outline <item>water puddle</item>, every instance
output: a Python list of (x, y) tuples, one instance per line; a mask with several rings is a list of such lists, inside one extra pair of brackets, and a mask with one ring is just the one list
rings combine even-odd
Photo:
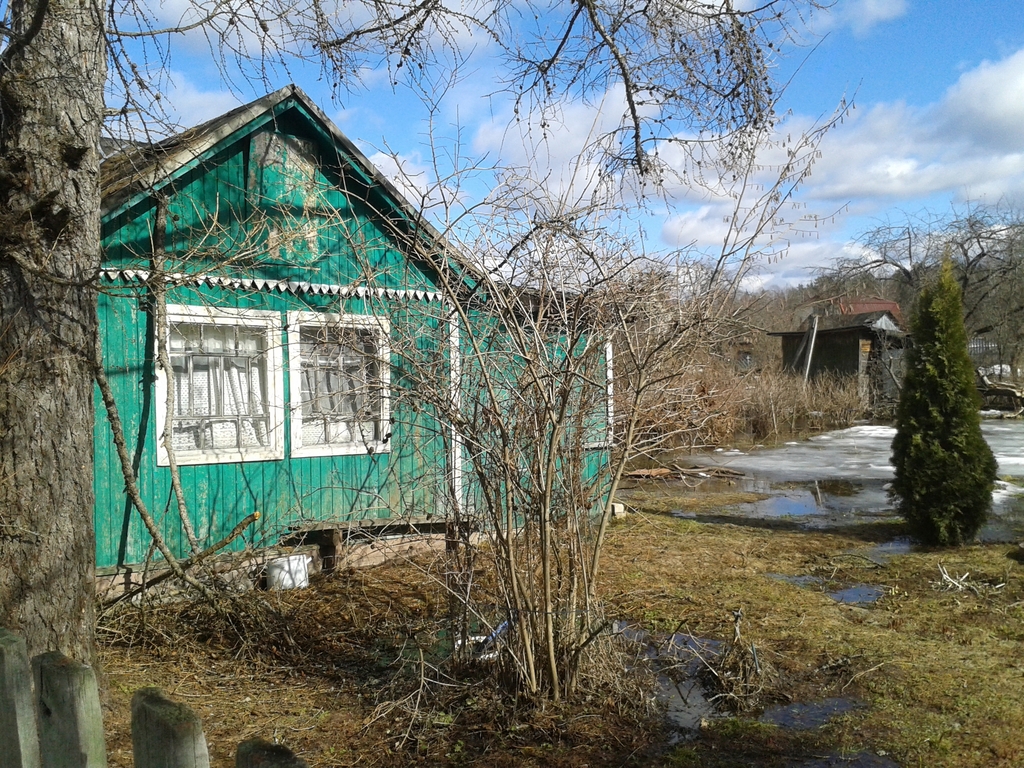
[[(735, 504), (707, 515), (698, 510), (678, 511), (677, 516), (709, 522), (736, 522), (744, 524), (822, 530), (898, 521), (887, 494), (893, 471), (889, 459), (894, 428), (883, 426), (858, 426), (771, 448), (756, 448), (749, 451), (727, 450), (687, 457), (685, 462), (700, 467), (719, 467), (745, 473), (736, 478), (661, 482), (658, 489), (669, 497), (723, 491), (723, 483), (733, 490), (767, 495), (763, 500)], [(1024, 420), (983, 421), (983, 432), (997, 459), (1000, 476), (1010, 479), (999, 481), (994, 492), (992, 513), (978, 538), (987, 543), (1019, 541), (1024, 538)], [(899, 546), (874, 553), (882, 560), (900, 552)], [(629, 490), (621, 495), (628, 502)]]
[(700, 728), (701, 721), (715, 715), (714, 706), (710, 703), (697, 679), (697, 673), (702, 664), (701, 659), (713, 656), (720, 652), (723, 643), (679, 633), (660, 638), (625, 622), (615, 622), (613, 626), (614, 633), (642, 647), (642, 655), (653, 662), (658, 673), (655, 695), (658, 702), (663, 708), (667, 722), (684, 738), (693, 736)]
[[(864, 709), (866, 705), (856, 700), (848, 698), (829, 698), (821, 701), (770, 707), (762, 715), (759, 722), (793, 730), (812, 730), (822, 727), (838, 717)], [(861, 751), (850, 753), (835, 753), (791, 763), (788, 768), (900, 768), (899, 764), (882, 752)]]
[(781, 574), (767, 574), (772, 578), (804, 588), (813, 588), (824, 592), (836, 602), (853, 605), (865, 605), (873, 603), (880, 599), (885, 593), (885, 588), (876, 585), (862, 584), (854, 584), (833, 588), (835, 584), (821, 577), (810, 575), (793, 576)]
[(858, 605), (864, 605), (873, 603), (880, 599), (885, 593), (884, 588), (874, 585), (869, 585), (859, 584), (828, 593), (831, 598), (836, 601), (843, 604)]
[(865, 704), (849, 698), (828, 698), (818, 702), (796, 703), (783, 706), (773, 706), (766, 709), (761, 717), (760, 722), (797, 730), (810, 730), (823, 726), (836, 717), (864, 708)]
[(721, 641), (699, 638), (686, 634), (680, 633), (659, 637), (624, 621), (615, 621), (612, 626), (612, 633), (643, 646), (645, 658), (667, 660), (677, 663), (686, 661), (688, 673), (694, 673), (700, 667), (700, 658), (716, 655), (721, 649), (723, 645)]
[(666, 675), (659, 675), (657, 679), (658, 687), (656, 693), (657, 700), (664, 708), (666, 719), (671, 726), (679, 731), (690, 732), (700, 731), (701, 721), (714, 715), (714, 707), (707, 699), (702, 688), (695, 678), (676, 682)]
[[(709, 658), (721, 652), (723, 643), (682, 634), (658, 637), (626, 622), (614, 622), (613, 632), (630, 642), (641, 645), (641, 655), (655, 663), (657, 688), (655, 692), (656, 699), (663, 708), (667, 723), (677, 732), (671, 743), (691, 738), (701, 729), (701, 722), (719, 715), (713, 703), (709, 701), (696, 676), (703, 663), (701, 658)], [(807, 730), (819, 727), (839, 716), (864, 708), (866, 704), (850, 698), (829, 698), (821, 701), (768, 707), (760, 718), (760, 722), (772, 724), (782, 728)], [(822, 580), (815, 577), (779, 577), (794, 583), (821, 584)]]
[(798, 586), (807, 588), (814, 587), (821, 587), (825, 582), (821, 577), (808, 575), (794, 576), (772, 573), (767, 575), (771, 578)]
[(912, 544), (910, 539), (906, 537), (899, 537), (891, 541), (880, 544), (853, 554), (861, 554), (877, 565), (884, 565), (894, 557), (910, 553), (912, 549)]

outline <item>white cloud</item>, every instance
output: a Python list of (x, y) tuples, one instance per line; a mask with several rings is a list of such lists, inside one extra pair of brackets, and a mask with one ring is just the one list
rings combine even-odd
[[(827, 136), (821, 147), (822, 156), (804, 190), (805, 197), (831, 201), (874, 200), (877, 207), (940, 194), (952, 199), (987, 197), (993, 201), (1024, 192), (1024, 77), (1024, 49), (997, 63), (985, 62), (962, 75), (937, 103), (915, 108), (902, 102), (879, 103), (867, 110), (855, 112)], [(783, 126), (783, 130), (798, 130), (807, 122), (797, 118), (791, 126)]]
[[(1024, 199), (1024, 49), (995, 62), (986, 61), (963, 73), (934, 104), (913, 107), (901, 101), (875, 104), (853, 112), (827, 135), (820, 147), (820, 156), (798, 194), (798, 200), (806, 204), (810, 213), (827, 214), (844, 207), (849, 212), (836, 221), (818, 222), (813, 234), (821, 240), (792, 239), (787, 257), (751, 278), (750, 285), (801, 283), (813, 278), (813, 270), (842, 255), (853, 255), (858, 246), (849, 243), (849, 232), (868, 229), (895, 207), (911, 209), (969, 201), (994, 203)], [(712, 215), (690, 213), (667, 222), (663, 236), (675, 243), (686, 237), (708, 239), (719, 231)], [(806, 132), (812, 120), (797, 114), (780, 126), (778, 137)], [(772, 151), (762, 153), (762, 163), (771, 164)]]
[(842, 27), (850, 27), (856, 36), (864, 36), (875, 26), (898, 19), (908, 12), (908, 0), (839, 0), (836, 4), (830, 8), (828, 12), (817, 16), (816, 31), (823, 32)]
[(429, 199), (433, 185), (433, 180), (430, 167), (418, 153), (406, 155), (377, 151), (368, 158), (381, 173), (391, 180), (402, 194), (416, 207), (422, 206)]
[[(136, 139), (147, 141), (158, 140), (221, 115), (237, 107), (240, 102), (237, 96), (224, 89), (204, 90), (188, 74), (176, 71), (161, 70), (154, 76), (146, 79), (149, 92), (141, 95), (150, 100), (143, 103), (144, 112), (130, 112), (123, 118), (119, 117), (105, 123), (105, 129), (115, 135), (128, 135)], [(124, 103), (123, 95), (110, 89), (106, 95), (107, 105), (117, 109)]]
[(236, 96), (224, 89), (212, 90), (203, 90), (201, 86), (195, 83), (186, 75), (180, 72), (170, 72), (167, 92), (162, 95), (170, 105), (182, 126), (191, 127), (221, 115), (238, 106), (240, 102)]
[(687, 210), (671, 216), (664, 222), (661, 233), (661, 240), (673, 248), (684, 248), (692, 245), (700, 249), (721, 247), (728, 232), (727, 218), (730, 209), (724, 204), (707, 204)]
[(985, 61), (976, 68), (963, 74), (955, 85), (948, 89), (937, 114), (947, 130), (968, 137), (978, 144), (998, 150), (1024, 151), (1024, 49), (998, 62)]
[(763, 261), (756, 264), (744, 278), (741, 284), (741, 289), (753, 292), (766, 288), (781, 288), (794, 287), (812, 282), (819, 272), (827, 267), (839, 258), (849, 258), (860, 254), (861, 250), (857, 244), (835, 239), (824, 238), (819, 240), (809, 239), (793, 242), (780, 258), (769, 263)]
[[(475, 154), (501, 158), (501, 164), (527, 173), (536, 180), (551, 194), (564, 200), (581, 200), (593, 191), (599, 177), (600, 152), (597, 146), (621, 126), (626, 109), (624, 88), (619, 84), (608, 89), (600, 100), (565, 102), (552, 105), (546, 109), (523, 109), (518, 118), (514, 118), (511, 109), (503, 110), (477, 128), (472, 145)], [(647, 106), (648, 113), (653, 115), (657, 107)]]

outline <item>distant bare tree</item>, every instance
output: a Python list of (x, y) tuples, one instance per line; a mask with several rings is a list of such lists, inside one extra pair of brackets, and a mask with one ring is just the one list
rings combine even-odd
[(840, 261), (821, 275), (817, 284), (836, 295), (877, 292), (899, 302), (907, 313), (919, 292), (936, 278), (944, 255), (948, 253), (963, 296), (964, 321), (970, 336), (990, 339), (998, 348), (1000, 361), (1017, 370), (1024, 362), (1024, 219), (1018, 211), (1000, 206), (974, 206), (964, 211), (945, 216), (925, 214), (877, 227), (861, 236), (862, 251), (859, 256)]

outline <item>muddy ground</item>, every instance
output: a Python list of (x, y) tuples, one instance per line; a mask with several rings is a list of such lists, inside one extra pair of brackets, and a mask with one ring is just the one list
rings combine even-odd
[[(749, 712), (709, 714), (695, 730), (679, 732), (649, 707), (654, 677), (647, 671), (630, 680), (616, 673), (596, 682), (581, 702), (543, 707), (496, 697), (484, 671), (451, 693), (425, 697), (417, 681), (428, 664), (443, 663), (430, 656), (445, 603), (436, 581), (441, 562), (421, 559), (315, 578), (310, 589), (265, 595), (269, 603), (217, 618), (205, 609), (177, 604), (106, 615), (101, 634), (107, 689), (106, 727), (111, 768), (131, 765), (129, 702), (134, 689), (154, 684), (193, 707), (204, 721), (214, 767), (232, 766), (234, 744), (253, 735), (283, 741), (315, 767), (360, 765), (749, 766), (1021, 766), (1024, 758), (1024, 568), (1019, 547), (1003, 544), (939, 551), (910, 551), (879, 546), (902, 534), (898, 524), (865, 524), (834, 532), (762, 527), (754, 521), (708, 522), (678, 519), (651, 509), (614, 522), (607, 541), (602, 588), (610, 615), (661, 638), (677, 633), (722, 641), (734, 636), (734, 611), (742, 608), (741, 634), (777, 674)], [(850, 702), (833, 720), (793, 729), (762, 721), (763, 708), (826, 700)], [(834, 595), (860, 585), (872, 602), (844, 603)], [(706, 515), (736, 499), (704, 497), (697, 503)]]

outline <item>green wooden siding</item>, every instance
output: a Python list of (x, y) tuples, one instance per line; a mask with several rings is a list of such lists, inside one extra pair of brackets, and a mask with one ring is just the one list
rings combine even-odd
[[(324, 196), (331, 205), (310, 205), (307, 218), (316, 231), (319, 255), (302, 263), (283, 259), (279, 248), (275, 254), (266, 252), (270, 226), (292, 230), (303, 219), (302, 210), (294, 205), (294, 193), (283, 192), (280, 206), (271, 205), (272, 194), (263, 185), (269, 183), (264, 174), (246, 173), (250, 162), (249, 140), (243, 138), (211, 159), (212, 165), (196, 167), (181, 176), (169, 194), (166, 220), (167, 268), (194, 274), (207, 273), (339, 285), (369, 284), (388, 289), (436, 290), (431, 274), (410, 262), (372, 204), (356, 199), (348, 200), (340, 190)], [(104, 264), (117, 269), (150, 269), (152, 264), (155, 202), (147, 197), (125, 212), (104, 221)], [(344, 175), (317, 170), (317, 187), (343, 190), (356, 182)], [(263, 183), (256, 192), (246, 189), (248, 176)]]
[[(200, 540), (207, 544), (226, 535), (240, 520), (257, 509), (262, 517), (237, 544), (273, 545), (286, 530), (321, 522), (443, 514), (439, 483), (443, 483), (447, 457), (440, 427), (429, 411), (413, 406), (414, 395), (393, 386), (391, 400), (392, 429), (389, 452), (292, 459), (289, 425), (284, 424), (284, 460), (190, 465), (179, 467), (193, 526)], [(153, 317), (139, 308), (146, 297), (119, 295), (109, 290), (100, 297), (100, 311), (106, 370), (117, 401), (142, 496), (176, 555), (189, 553), (177, 516), (168, 467), (157, 467), (157, 409), (165, 406), (154, 400)], [(417, 331), (427, 328), (439, 337), (428, 340), (422, 336), (415, 342), (437, 354), (438, 386), (446, 386), (441, 329), (436, 321), (440, 308), (425, 302), (370, 306), (363, 298), (331, 303), (325, 298), (258, 292), (244, 294), (205, 287), (173, 289), (168, 303), (202, 306), (242, 306), (282, 312), (299, 309), (354, 313), (386, 313), (392, 321), (392, 346), (399, 355), (413, 317)], [(143, 561), (150, 543), (137, 514), (128, 504), (120, 467), (101, 402), (97, 394), (95, 478), (97, 562), (100, 567)], [(289, 377), (284, 377), (283, 402), (290, 402)]]
[[(253, 133), (239, 133), (203, 161), (181, 172), (163, 192), (166, 200), (164, 251), (156, 250), (157, 205), (153, 197), (142, 197), (103, 221), (104, 266), (113, 270), (153, 270), (155, 249), (167, 272), (293, 281), (329, 285), (429, 291), (437, 290), (429, 271), (405, 257), (383, 217), (380, 191), (367, 194), (366, 180), (358, 169), (348, 169), (311, 123), (293, 109), (278, 120), (279, 129), (292, 129), (299, 140), (287, 145), (311, 150), (315, 176), (310, 183), (314, 200), (297, 197), (295, 184), (278, 166), (257, 169), (252, 162)], [(288, 529), (323, 522), (443, 514), (439, 483), (444, 482), (447, 462), (442, 430), (428, 409), (413, 406), (411, 394), (392, 386), (389, 452), (308, 458), (291, 458), (290, 429), (286, 416), (283, 460), (187, 465), (179, 468), (191, 520), (200, 541), (206, 545), (226, 535), (241, 519), (258, 510), (262, 516), (234, 546), (275, 544)], [(154, 388), (154, 319), (147, 309), (150, 296), (142, 282), (108, 281), (98, 303), (105, 365), (117, 401), (141, 495), (176, 555), (188, 554), (167, 467), (157, 466), (157, 403)], [(391, 344), (396, 360), (410, 343), (422, 354), (433, 355), (439, 386), (447, 386), (441, 306), (420, 298), (363, 298), (195, 285), (170, 288), (166, 303), (190, 306), (235, 307), (280, 312), (284, 370), (283, 404), (290, 403), (285, 313), (291, 310), (384, 315), (392, 322)], [(150, 542), (137, 513), (130, 505), (102, 403), (97, 393), (95, 482), (98, 567), (138, 563), (146, 558)], [(268, 248), (270, 232), (312, 223), (317, 241), (303, 240), (308, 253)], [(346, 193), (350, 186), (360, 190), (362, 200)]]

